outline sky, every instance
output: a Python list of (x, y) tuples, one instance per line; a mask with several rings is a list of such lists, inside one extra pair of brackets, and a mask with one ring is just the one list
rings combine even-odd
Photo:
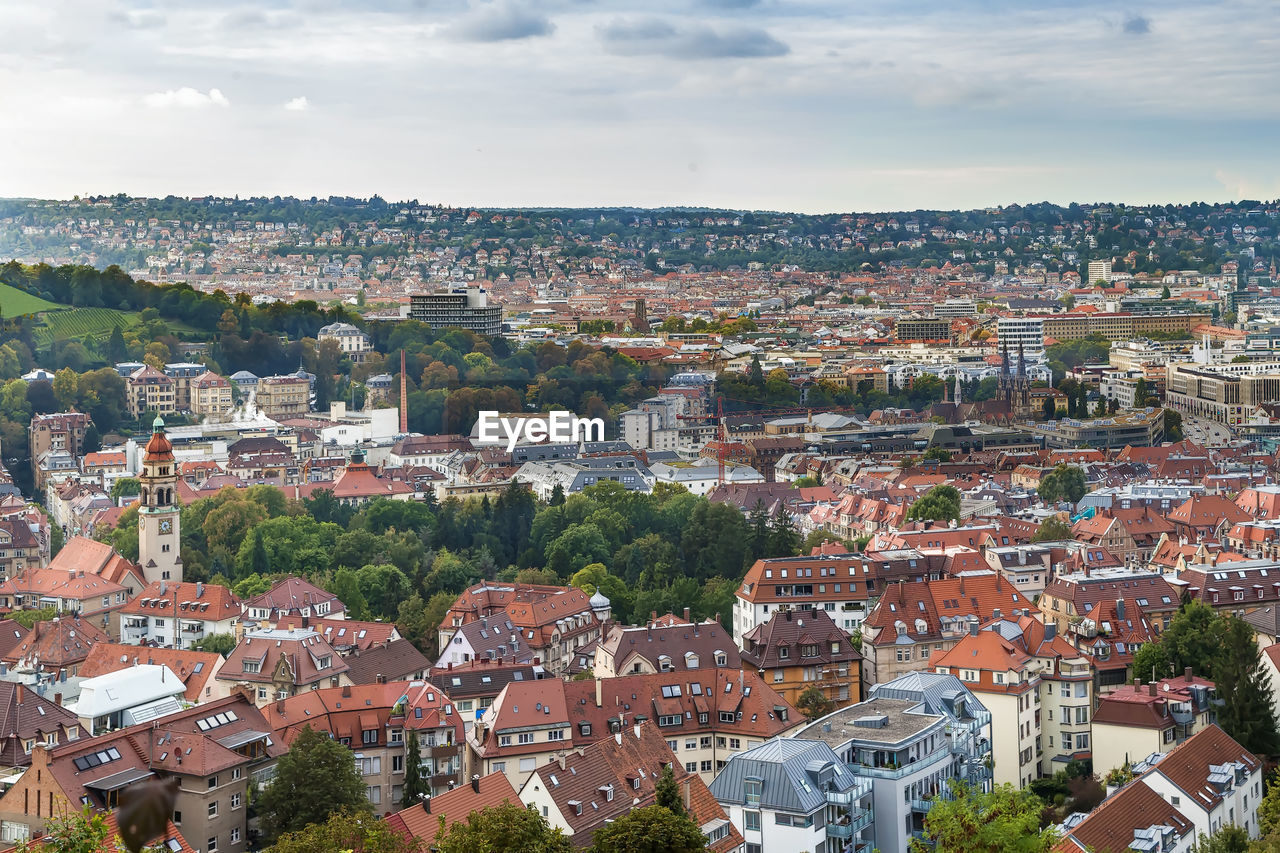
[(75, 194), (369, 196), (466, 206), (698, 206), (807, 212), (974, 208), (1018, 202), (1187, 202), (1280, 197), (1280, 20), (1273, 1), (1136, 3), (1040, 0), (286, 0), (239, 4), (231, 0), (2, 0), (0, 9), (0, 196), (68, 198)]

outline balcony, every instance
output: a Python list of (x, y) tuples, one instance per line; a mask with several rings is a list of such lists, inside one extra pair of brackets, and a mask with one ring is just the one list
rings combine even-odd
[(828, 804), (840, 806), (850, 806), (854, 801), (854, 790), (844, 792), (832, 791), (826, 791), (826, 799)]
[(905, 776), (923, 769), (922, 765), (932, 764), (941, 760), (950, 754), (951, 749), (950, 745), (945, 745), (933, 752), (918, 759), (896, 767), (886, 766), (874, 766), (858, 763), (856, 772), (860, 775), (886, 779), (899, 779)]
[(910, 802), (911, 810), (927, 814), (932, 808), (933, 802), (927, 799), (911, 799)]
[(861, 810), (856, 813), (826, 825), (826, 833), (828, 837), (846, 840), (850, 839), (871, 825), (873, 813), (869, 810)]

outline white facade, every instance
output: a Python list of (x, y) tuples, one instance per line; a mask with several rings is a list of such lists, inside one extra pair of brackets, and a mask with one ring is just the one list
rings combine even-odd
[(1095, 260), (1089, 262), (1087, 266), (1087, 279), (1086, 286), (1092, 286), (1098, 281), (1102, 281), (1110, 284), (1112, 277), (1112, 262), (1108, 260)]
[(1042, 318), (1019, 317), (1001, 317), (998, 321), (998, 343), (1002, 354), (1007, 348), (1010, 358), (1015, 362), (1009, 366), (1012, 373), (1015, 369), (1019, 345), (1028, 362), (1041, 362), (1044, 358), (1044, 322)]
[(1211, 836), (1226, 825), (1237, 825), (1246, 829), (1250, 838), (1258, 838), (1257, 809), (1263, 795), (1261, 765), (1250, 770), (1243, 764), (1231, 760), (1231, 756), (1223, 756), (1224, 765), (1213, 765), (1217, 775), (1217, 786), (1210, 779), (1200, 783), (1206, 787), (1217, 787), (1222, 798), (1215, 807), (1207, 807), (1200, 799), (1199, 789), (1187, 792), (1175, 784), (1161, 769), (1159, 764), (1142, 776), (1143, 781), (1173, 805), (1195, 825), (1195, 835)]

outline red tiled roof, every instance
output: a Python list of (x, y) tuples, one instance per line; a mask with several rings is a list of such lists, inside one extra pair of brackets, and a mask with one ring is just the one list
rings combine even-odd
[(432, 843), (440, 829), (442, 817), (446, 830), (455, 823), (466, 820), (471, 814), (506, 803), (521, 804), (517, 793), (503, 772), (495, 772), (429, 799), (430, 812), (422, 805), (412, 806), (387, 817), (386, 822), (390, 828), (411, 839), (418, 839), (428, 844)]

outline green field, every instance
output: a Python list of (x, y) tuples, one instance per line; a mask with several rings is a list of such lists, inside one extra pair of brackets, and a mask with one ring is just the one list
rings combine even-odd
[(35, 335), (38, 344), (44, 346), (55, 340), (79, 340), (87, 336), (97, 340), (106, 340), (118, 324), (123, 331), (140, 322), (138, 314), (103, 308), (63, 308), (58, 310), (51, 310), (41, 315), (44, 325), (36, 328)]
[(0, 315), (10, 318), (26, 314), (30, 314), (59, 309), (61, 306), (6, 284), (0, 283)]

